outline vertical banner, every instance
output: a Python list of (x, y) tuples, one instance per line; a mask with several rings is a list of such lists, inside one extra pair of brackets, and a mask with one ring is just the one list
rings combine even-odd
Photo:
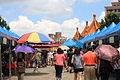
[(109, 39), (109, 43), (114, 43), (114, 37), (110, 37)]
[(93, 42), (91, 42), (91, 47), (93, 44)]
[(7, 44), (7, 38), (3, 38), (3, 44)]
[(103, 44), (102, 43), (102, 40), (99, 40), (99, 45)]
[(15, 42), (16, 41), (12, 40), (12, 46), (15, 46)]
[(1, 46), (2, 38), (0, 36), (0, 80), (2, 80), (2, 64), (1, 53)]

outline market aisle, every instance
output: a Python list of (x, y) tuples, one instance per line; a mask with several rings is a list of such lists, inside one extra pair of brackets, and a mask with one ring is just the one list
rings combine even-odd
[[(53, 67), (49, 66), (44, 68), (39, 68), (39, 72), (33, 72), (33, 68), (28, 68), (27, 67), (25, 76), (24, 80), (55, 80), (55, 71), (53, 66), (51, 66)], [(73, 80), (74, 73), (73, 75), (73, 73), (69, 73), (64, 70), (63, 72), (63, 76), (62, 80)], [(14, 76), (10, 79), (13, 80), (17, 80), (17, 78), (18, 77)]]

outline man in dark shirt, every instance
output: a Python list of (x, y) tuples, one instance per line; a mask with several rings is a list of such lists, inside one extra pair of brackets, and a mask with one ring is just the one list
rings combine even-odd
[(73, 66), (71, 62), (73, 54), (74, 54), (72, 48), (70, 48), (67, 54), (67, 66), (68, 66), (67, 70), (71, 73), (72, 72), (72, 68)]

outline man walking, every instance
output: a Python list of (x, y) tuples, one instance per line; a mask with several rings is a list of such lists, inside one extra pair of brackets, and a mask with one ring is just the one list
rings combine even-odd
[(88, 52), (83, 55), (82, 58), (84, 65), (84, 79), (87, 80), (96, 80), (95, 70), (96, 66), (97, 58), (96, 54), (92, 51), (92, 47), (89, 47), (88, 50)]

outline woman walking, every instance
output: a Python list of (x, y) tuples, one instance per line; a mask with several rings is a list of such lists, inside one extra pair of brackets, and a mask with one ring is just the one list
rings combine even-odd
[(60, 47), (59, 49), (58, 47), (57, 52), (58, 53), (54, 54), (54, 59), (55, 63), (54, 61), (55, 66), (56, 76), (56, 80), (61, 80), (62, 76), (62, 72), (65, 60), (65, 54), (64, 56), (63, 51)]
[(80, 54), (80, 50), (79, 49), (75, 49), (74, 54), (72, 57), (72, 61), (74, 70), (74, 80), (83, 80), (83, 70), (82, 59), (82, 55)]

